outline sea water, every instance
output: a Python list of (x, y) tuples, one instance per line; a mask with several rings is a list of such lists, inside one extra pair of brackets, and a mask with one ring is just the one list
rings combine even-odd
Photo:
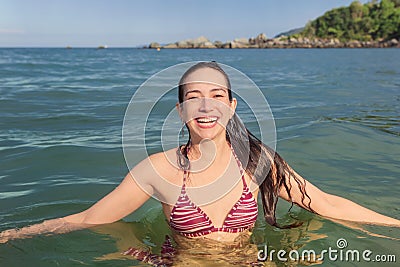
[[(217, 61), (237, 69), (253, 80), (268, 100), (275, 119), (277, 134), (277, 150), (295, 170), (310, 182), (326, 192), (348, 198), (375, 211), (400, 219), (399, 197), (400, 181), (400, 49), (392, 49), (200, 50), (101, 49), (11, 49), (0, 49), (0, 230), (24, 226), (84, 210), (119, 184), (128, 171), (122, 151), (121, 134), (125, 111), (132, 96), (141, 84), (156, 73), (175, 64), (190, 61)], [(143, 264), (131, 258), (119, 255), (130, 246), (139, 247), (158, 253), (166, 235), (171, 234), (158, 202), (151, 198), (139, 210), (117, 223), (61, 235), (37, 237), (0, 244), (0, 266), (133, 266)], [(269, 226), (263, 220), (261, 212), (250, 241), (261, 250), (313, 250), (318, 254), (330, 248), (340, 251), (338, 240), (345, 239), (347, 246), (341, 249), (343, 254), (346, 250), (372, 251), (371, 260), (376, 255), (395, 255), (400, 262), (400, 229), (377, 226), (343, 225), (294, 207), (288, 212), (290, 205), (280, 200), (277, 210), (278, 223), (284, 225), (300, 219), (304, 225), (294, 229), (284, 230)], [(327, 266), (382, 266), (377, 262), (341, 260), (325, 257), (323, 264)], [(257, 132), (257, 125), (245, 109), (239, 105), (238, 113), (249, 129)], [(147, 142), (150, 151), (160, 151), (159, 142)], [(173, 109), (177, 99), (168, 99), (164, 110)], [(274, 261), (279, 267), (294, 264), (279, 260), (275, 256)], [(158, 136), (158, 127), (147, 129), (149, 136)], [(164, 115), (160, 111), (160, 126)], [(396, 266), (394, 262), (384, 266)]]

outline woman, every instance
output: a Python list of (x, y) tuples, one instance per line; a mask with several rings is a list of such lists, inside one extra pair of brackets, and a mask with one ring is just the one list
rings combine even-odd
[[(265, 220), (270, 224), (279, 227), (291, 227), (295, 225), (279, 226), (276, 221), (275, 212), (278, 196), (307, 210), (328, 218), (389, 226), (400, 226), (400, 221), (374, 212), (346, 199), (323, 192), (300, 176), (276, 153), (266, 146), (246, 129), (235, 114), (237, 102), (232, 96), (229, 78), (216, 62), (201, 62), (188, 69), (181, 78), (179, 85), (179, 101), (177, 109), (188, 130), (189, 138), (187, 144), (174, 149), (149, 156), (130, 171), (120, 185), (102, 199), (85, 211), (20, 229), (7, 230), (0, 233), (0, 242), (4, 243), (11, 239), (22, 238), (41, 233), (61, 233), (96, 225), (115, 222), (128, 215), (137, 209), (153, 195), (162, 200), (164, 214), (177, 240), (200, 238), (214, 242), (230, 242), (249, 235), (258, 215), (257, 195), (260, 191)], [(213, 189), (220, 178), (224, 181), (224, 187), (218, 189), (218, 196), (210, 190), (210, 194), (197, 194), (199, 188)], [(161, 178), (173, 186), (169, 188), (157, 182)]]

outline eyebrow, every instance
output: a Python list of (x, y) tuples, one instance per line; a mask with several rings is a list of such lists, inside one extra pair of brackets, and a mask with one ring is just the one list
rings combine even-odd
[[(214, 88), (209, 91), (213, 92), (218, 91), (222, 91), (226, 93), (227, 93), (227, 90), (223, 88)], [(196, 89), (192, 89), (194, 90), (190, 90), (185, 93), (185, 97), (186, 96), (190, 93), (201, 93), (201, 91)]]

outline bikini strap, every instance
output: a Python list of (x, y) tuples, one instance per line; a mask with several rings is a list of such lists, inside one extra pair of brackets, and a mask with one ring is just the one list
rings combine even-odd
[(181, 188), (181, 192), (182, 194), (186, 192), (186, 188), (187, 174), (187, 170), (184, 170), (183, 179), (183, 183)]
[(244, 170), (241, 162), (238, 158), (231, 144), (230, 143), (230, 147), (236, 161), (240, 171), (241, 177), (243, 184), (243, 185), (244, 190), (247, 186), (247, 184), (244, 177)]
[[(187, 193), (186, 192), (186, 183), (188, 174), (188, 170), (184, 169), (183, 172), (184, 170), (183, 178), (183, 182), (181, 190), (181, 194)], [(187, 146), (185, 147), (186, 153), (187, 156), (189, 150), (189, 146)]]

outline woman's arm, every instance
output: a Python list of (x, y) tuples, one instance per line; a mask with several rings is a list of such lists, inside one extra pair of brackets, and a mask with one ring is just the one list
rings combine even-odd
[(144, 202), (148, 200), (150, 196), (147, 192), (152, 192), (152, 189), (150, 185), (146, 188), (146, 192), (141, 189), (137, 184), (129, 172), (120, 185), (111, 192), (88, 209), (82, 212), (57, 219), (47, 220), (41, 223), (19, 229), (12, 229), (4, 231), (0, 233), (0, 243), (4, 243), (12, 239), (24, 238), (39, 234), (58, 233), (63, 233), (85, 228), (101, 224), (111, 223), (119, 220), (128, 215), (141, 206)]
[(350, 221), (366, 223), (400, 227), (400, 220), (395, 219), (378, 213), (355, 203), (347, 199), (334, 195), (326, 193), (321, 190), (303, 178), (292, 169), (286, 172), (287, 182), (289, 184), (291, 199), (283, 185), (280, 190), (280, 197), (288, 201), (291, 201), (303, 208), (328, 218)]

